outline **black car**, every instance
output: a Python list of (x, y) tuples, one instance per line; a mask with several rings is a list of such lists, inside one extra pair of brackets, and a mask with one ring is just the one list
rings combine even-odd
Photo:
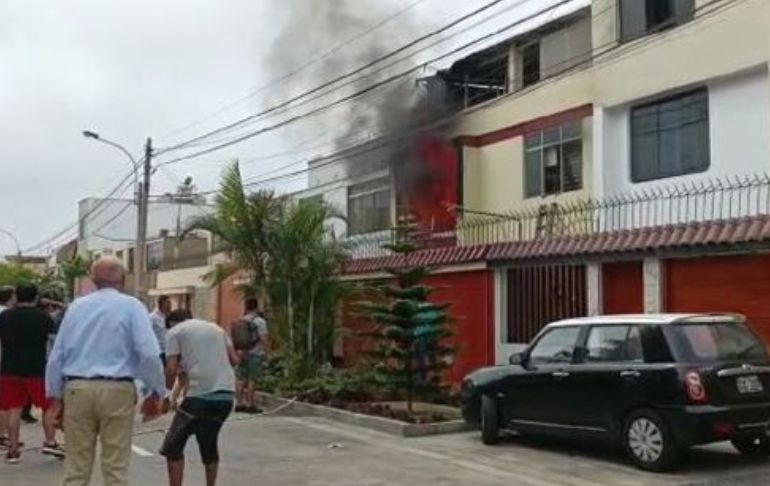
[(523, 434), (553, 435), (581, 440), (606, 439), (622, 445), (635, 464), (645, 470), (660, 471), (672, 467), (683, 450), (694, 445), (729, 440), (742, 454), (759, 457), (770, 456), (768, 425), (770, 418), (770, 360), (764, 343), (750, 330), (742, 316), (689, 314), (651, 315), (607, 316), (566, 320), (547, 325), (523, 352), (511, 356), (510, 365), (481, 369), (467, 376), (462, 384), (463, 414), (466, 420), (481, 429), (483, 442), (490, 444), (497, 443), (501, 429), (513, 430)]

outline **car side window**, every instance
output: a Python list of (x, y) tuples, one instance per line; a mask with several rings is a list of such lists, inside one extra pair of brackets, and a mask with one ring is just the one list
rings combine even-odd
[(569, 363), (572, 361), (577, 340), (580, 333), (580, 327), (567, 327), (563, 328), (557, 328), (542, 336), (534, 346), (529, 354), (529, 363), (536, 365), (541, 364), (550, 364)]
[(643, 353), (640, 333), (638, 326), (620, 325), (593, 326), (590, 330), (586, 344), (585, 363), (610, 363), (643, 362)]

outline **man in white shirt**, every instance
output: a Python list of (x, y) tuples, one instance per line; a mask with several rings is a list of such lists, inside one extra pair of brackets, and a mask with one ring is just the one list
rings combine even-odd
[(182, 486), (184, 471), (184, 449), (190, 436), (195, 435), (205, 469), (207, 486), (215, 486), (219, 462), (218, 439), (221, 428), (233, 409), (234, 402), (235, 378), (233, 367), (237, 362), (238, 356), (232, 345), (226, 332), (215, 323), (194, 319), (188, 319), (176, 325), (167, 333), (167, 377), (169, 381), (178, 380), (182, 389), (186, 390), (184, 399), (179, 406), (161, 449), (161, 455), (166, 456), (170, 486)]
[(141, 408), (147, 420), (160, 416), (163, 408), (161, 401), (168, 396), (160, 357), (160, 350), (146, 309), (140, 301), (121, 292), (125, 278), (125, 270), (119, 259), (101, 258), (92, 265), (91, 278), (98, 290), (73, 302), (66, 312), (49, 358), (46, 373), (46, 396), (53, 401), (52, 409), (62, 415), (67, 453), (64, 486), (86, 486), (90, 483), (97, 442), (101, 444), (101, 468), (104, 486), (127, 486), (136, 396), (134, 380), (141, 379), (150, 391)]
[(165, 365), (166, 342), (167, 326), (166, 320), (168, 315), (171, 310), (171, 302), (169, 297), (165, 295), (158, 297), (156, 309), (150, 314), (153, 329), (161, 351), (161, 359)]

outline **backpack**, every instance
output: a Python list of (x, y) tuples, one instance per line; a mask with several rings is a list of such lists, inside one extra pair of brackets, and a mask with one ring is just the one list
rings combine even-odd
[(259, 331), (257, 327), (251, 320), (244, 317), (242, 317), (231, 323), (231, 336), (234, 348), (240, 351), (247, 351), (253, 349), (256, 344), (260, 341)]

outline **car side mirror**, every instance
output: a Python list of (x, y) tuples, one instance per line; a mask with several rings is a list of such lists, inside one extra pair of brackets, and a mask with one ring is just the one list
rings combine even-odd
[(518, 365), (524, 367), (525, 365), (526, 359), (524, 353), (513, 353), (509, 358), (509, 363), (512, 365)]

